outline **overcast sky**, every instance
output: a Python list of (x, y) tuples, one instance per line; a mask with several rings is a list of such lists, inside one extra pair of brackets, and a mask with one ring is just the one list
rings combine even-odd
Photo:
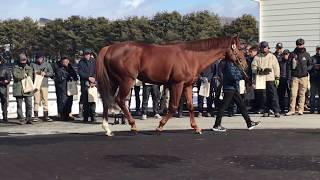
[(103, 16), (110, 19), (115, 19), (124, 18), (130, 16), (152, 16), (158, 12), (166, 11), (170, 12), (175, 10), (183, 14), (201, 10), (208, 10), (216, 13), (221, 16), (234, 17), (238, 17), (245, 13), (254, 15), (258, 20), (259, 7), (257, 2), (250, 0), (7, 0), (1, 2), (0, 19), (16, 18), (20, 19), (26, 16), (30, 17), (36, 20), (42, 17), (51, 19), (58, 18), (65, 18), (72, 15), (79, 15), (85, 17), (96, 17)]

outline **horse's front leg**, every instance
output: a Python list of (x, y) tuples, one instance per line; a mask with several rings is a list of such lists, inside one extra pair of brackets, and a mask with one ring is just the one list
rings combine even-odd
[(187, 86), (189, 87), (186, 87), (184, 92), (186, 99), (187, 107), (189, 111), (190, 120), (190, 124), (193, 129), (194, 129), (196, 133), (201, 134), (202, 134), (201, 128), (198, 127), (195, 120), (194, 113), (194, 109), (192, 101), (192, 86)]
[(179, 83), (181, 84), (175, 84), (171, 86), (170, 91), (170, 96), (169, 111), (167, 113), (159, 123), (159, 127), (155, 130), (159, 132), (163, 131), (163, 128), (164, 126), (167, 122), (173, 115), (176, 111), (177, 111), (181, 96), (183, 89), (183, 83)]

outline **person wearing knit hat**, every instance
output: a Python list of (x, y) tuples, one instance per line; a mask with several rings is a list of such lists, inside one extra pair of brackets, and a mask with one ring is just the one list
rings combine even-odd
[[(22, 86), (22, 81), (28, 81), (29, 76), (32, 80), (33, 78), (33, 72), (32, 68), (28, 65), (28, 60), (26, 54), (22, 53), (20, 54), (19, 55), (18, 62), (13, 68), (13, 81), (14, 79), (13, 88), (13, 95), (16, 99), (17, 103), (17, 113), (18, 119), (20, 124), (32, 124), (32, 101), (33, 91), (27, 91), (25, 90), (23, 84)], [(25, 102), (26, 112), (26, 117), (25, 119), (23, 113), (22, 109), (22, 105), (23, 101)]]

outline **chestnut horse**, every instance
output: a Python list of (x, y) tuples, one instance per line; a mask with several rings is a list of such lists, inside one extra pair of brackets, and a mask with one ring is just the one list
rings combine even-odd
[(98, 87), (103, 103), (103, 121), (102, 126), (106, 132), (106, 135), (111, 136), (112, 133), (108, 125), (108, 109), (111, 103), (115, 101), (119, 105), (128, 121), (131, 126), (131, 131), (137, 132), (137, 128), (134, 120), (125, 104), (125, 100), (134, 84), (136, 78), (144, 82), (161, 85), (168, 87), (170, 91), (170, 96), (169, 111), (161, 120), (156, 130), (159, 132), (163, 131), (163, 127), (176, 111), (180, 100), (181, 94), (184, 93), (187, 101), (187, 106), (189, 111), (191, 127), (198, 133), (201, 134), (201, 129), (197, 126), (194, 116), (192, 100), (192, 86), (197, 80), (200, 73), (207, 67), (216, 61), (225, 58), (231, 60), (245, 71), (246, 65), (246, 61), (243, 53), (240, 49), (240, 45), (239, 36), (235, 37), (229, 37), (215, 38), (186, 42), (178, 42), (161, 45), (155, 45), (131, 42), (126, 42), (118, 43), (102, 48), (99, 53), (97, 59), (97, 77)]

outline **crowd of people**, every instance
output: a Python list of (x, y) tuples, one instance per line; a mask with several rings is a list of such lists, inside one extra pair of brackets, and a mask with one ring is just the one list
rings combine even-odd
[[(43, 106), (43, 121), (49, 122), (53, 121), (49, 116), (48, 98), (49, 78), (53, 79), (55, 84), (55, 89), (57, 101), (58, 118), (63, 121), (75, 120), (71, 112), (74, 94), (70, 94), (68, 84), (70, 82), (76, 82), (80, 79), (81, 90), (80, 101), (81, 107), (80, 111), (84, 122), (88, 122), (90, 117), (91, 122), (96, 121), (95, 116), (95, 102), (88, 101), (88, 88), (96, 85), (95, 75), (96, 77), (96, 62), (90, 49), (85, 49), (83, 52), (83, 57), (78, 64), (76, 69), (72, 66), (68, 57), (63, 56), (55, 64), (51, 64), (45, 61), (45, 57), (44, 53), (40, 51), (35, 54), (35, 62), (31, 63), (25, 53), (20, 53), (15, 65), (10, 69), (3, 58), (1, 58), (0, 65), (0, 99), (1, 99), (3, 122), (8, 122), (9, 83), (13, 80), (12, 91), (17, 103), (17, 117), (19, 124), (31, 124), (40, 120), (39, 115), (39, 108)], [(39, 76), (40, 78), (40, 83), (38, 88), (34, 87)], [(25, 103), (25, 116), (23, 113), (23, 100)], [(32, 90), (29, 90), (28, 86), (32, 86)], [(32, 82), (28, 84), (28, 80)]]
[[(249, 112), (260, 114), (265, 117), (272, 115), (277, 118), (283, 115), (291, 116), (297, 114), (302, 116), (307, 109), (312, 113), (320, 113), (320, 101), (316, 101), (316, 96), (320, 94), (320, 46), (316, 46), (316, 53), (313, 57), (306, 51), (304, 39), (297, 39), (296, 48), (291, 52), (283, 47), (283, 43), (276, 43), (276, 52), (271, 52), (268, 42), (264, 41), (256, 45), (247, 45), (244, 50), (248, 66), (246, 73), (245, 91), (241, 92), (240, 81), (244, 79), (243, 74), (238, 67), (226, 60), (220, 60), (210, 66), (200, 74), (198, 81), (194, 86), (198, 88), (197, 105), (197, 117), (217, 117), (213, 129), (217, 131), (226, 131), (221, 125), (222, 116), (226, 113), (229, 117), (239, 112), (243, 115), (249, 129), (259, 124), (250, 120)], [(74, 120), (71, 111), (73, 95), (68, 93), (68, 82), (80, 80), (81, 89), (80, 104), (79, 108), (84, 122), (96, 122), (96, 103), (88, 100), (88, 88), (96, 86), (96, 62), (90, 49), (84, 49), (83, 57), (79, 62), (76, 69), (71, 65), (68, 57), (64, 56), (53, 65), (45, 61), (43, 52), (36, 52), (34, 63), (30, 63), (25, 53), (21, 53), (11, 72), (2, 58), (0, 62), (0, 96), (2, 112), (4, 122), (8, 122), (8, 95), (10, 82), (13, 78), (13, 95), (16, 99), (17, 105), (17, 114), (20, 124), (29, 124), (39, 121), (39, 107), (43, 105), (43, 121), (51, 122), (53, 120), (49, 117), (48, 98), (49, 77), (54, 80), (57, 100), (58, 116), (62, 121)], [(132, 111), (144, 120), (151, 115), (160, 120), (162, 114), (166, 114), (169, 102), (169, 91), (161, 86), (137, 81), (128, 97), (129, 107), (131, 96), (135, 96), (135, 105)], [(36, 76), (43, 76), (40, 88), (26, 92), (23, 85), (28, 77), (36, 82)], [(203, 84), (209, 84), (209, 95), (204, 97), (199, 92)], [(177, 116), (182, 118), (185, 98), (182, 95)], [(152, 107), (153, 113), (148, 113), (148, 105), (150, 93), (152, 97)], [(258, 88), (257, 85), (262, 82), (265, 88)], [(23, 100), (25, 104), (25, 117), (22, 108)], [(142, 88), (142, 104), (139, 94)], [(206, 108), (204, 105), (206, 99)]]

